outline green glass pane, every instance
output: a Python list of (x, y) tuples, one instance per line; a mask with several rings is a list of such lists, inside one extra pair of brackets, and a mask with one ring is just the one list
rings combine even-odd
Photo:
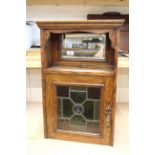
[(88, 88), (88, 98), (91, 99), (100, 99), (100, 88)]
[(94, 103), (95, 109), (95, 120), (99, 120), (99, 101), (95, 101)]
[(82, 103), (86, 98), (86, 92), (72, 92), (71, 90), (70, 94), (71, 92), (71, 99), (76, 103)]
[(91, 121), (94, 117), (94, 102), (92, 101), (87, 101), (83, 104), (84, 108), (84, 112), (83, 114), (87, 119), (91, 119)]
[(61, 103), (61, 99), (59, 98), (57, 98), (58, 107), (57, 110), (58, 116), (61, 117), (61, 110), (62, 108)]
[(86, 123), (83, 117), (79, 115), (75, 115), (71, 120), (71, 125), (70, 123), (71, 130), (76, 131), (81, 131), (85, 132), (86, 130)]
[(73, 104), (70, 99), (64, 99), (62, 100), (63, 108), (63, 115), (64, 117), (68, 117), (72, 116), (73, 112), (72, 111)]
[(67, 86), (57, 86), (57, 96), (62, 97), (68, 97), (69, 95), (69, 87)]
[(72, 90), (85, 91), (88, 89), (84, 87), (81, 87), (77, 86), (79, 87), (74, 86), (76, 87), (73, 86), (69, 88)]
[(87, 122), (87, 132), (94, 133), (99, 133), (99, 122)]

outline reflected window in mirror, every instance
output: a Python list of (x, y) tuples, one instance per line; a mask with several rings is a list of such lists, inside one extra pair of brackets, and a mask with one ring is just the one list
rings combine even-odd
[(97, 60), (105, 61), (106, 53), (106, 35), (104, 34), (100, 34), (82, 33), (69, 33), (65, 34), (62, 34), (61, 41), (61, 58), (66, 59), (70, 59), (87, 60), (92, 60), (99, 61)]

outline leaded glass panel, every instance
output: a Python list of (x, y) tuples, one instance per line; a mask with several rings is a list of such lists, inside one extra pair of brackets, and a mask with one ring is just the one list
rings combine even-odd
[(62, 130), (66, 130), (82, 132), (91, 133), (99, 133), (99, 116), (100, 96), (100, 88), (96, 87), (89, 87), (71, 86), (57, 86), (57, 111), (58, 119), (57, 128)]

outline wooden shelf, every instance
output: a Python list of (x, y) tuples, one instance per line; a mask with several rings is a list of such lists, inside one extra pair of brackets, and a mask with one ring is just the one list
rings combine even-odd
[[(40, 52), (40, 48), (34, 49), (31, 48), (27, 50), (26, 57), (26, 68), (30, 69), (32, 68), (36, 68), (40, 69), (41, 67), (41, 59)], [(128, 68), (129, 66), (129, 58), (127, 57), (119, 57), (118, 60), (118, 68)]]
[(100, 50), (96, 48), (94, 49), (82, 48), (63, 48), (65, 49), (61, 49), (65, 51), (70, 50), (76, 51), (83, 50), (87, 51), (96, 50)]
[(109, 67), (110, 68), (100, 69), (90, 69), (86, 68), (72, 67), (58, 66), (55, 66), (51, 67), (47, 69), (44, 70), (45, 73), (52, 73), (56, 74), (54, 73), (63, 74), (69, 74), (82, 75), (86, 75), (101, 76), (110, 76), (114, 74), (114, 73), (113, 69)]
[(129, 0), (107, 0), (109, 1), (105, 0), (94, 0), (96, 1), (92, 0), (27, 0), (27, 5), (79, 5), (84, 6), (82, 5), (87, 6), (128, 6), (129, 4)]

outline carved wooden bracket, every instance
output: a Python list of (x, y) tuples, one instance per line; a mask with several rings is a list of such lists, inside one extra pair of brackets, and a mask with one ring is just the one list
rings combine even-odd
[(49, 31), (44, 31), (46, 32), (42, 32), (44, 33), (44, 37), (43, 48), (46, 50), (48, 47), (48, 42), (50, 39), (51, 35)]
[(117, 33), (115, 31), (111, 31), (110, 33), (109, 31), (109, 37), (111, 41), (111, 47), (115, 49), (116, 43), (115, 33)]

